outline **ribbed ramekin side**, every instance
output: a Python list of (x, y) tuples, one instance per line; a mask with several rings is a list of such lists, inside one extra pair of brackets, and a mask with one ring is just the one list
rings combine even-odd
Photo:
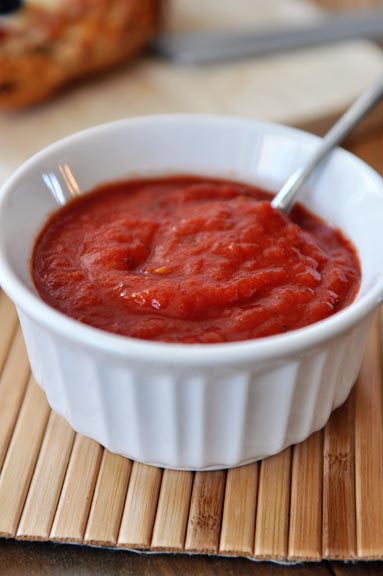
[(339, 365), (339, 377), (338, 384), (335, 390), (332, 409), (333, 410), (345, 402), (350, 392), (351, 387), (356, 381), (360, 368), (367, 340), (368, 333), (375, 315), (375, 310), (365, 318), (350, 332), (348, 346), (345, 351), (344, 358), (344, 362)]
[(296, 378), (294, 394), (291, 406), (285, 442), (286, 446), (300, 442), (312, 433), (325, 425), (334, 409), (339, 406), (346, 400), (357, 377), (359, 371), (367, 334), (374, 314), (371, 314), (347, 333), (343, 334), (305, 355), (300, 360)]
[(37, 381), (45, 389), (49, 403), (56, 411), (65, 417), (76, 431), (95, 439), (110, 450), (140, 461), (174, 468), (201, 469), (234, 466), (274, 454), (289, 445), (303, 440), (326, 423), (332, 409), (345, 400), (356, 377), (372, 315), (348, 332), (307, 352), (273, 360), (254, 362), (250, 359), (241, 366), (188, 366), (160, 365), (153, 362), (117, 357), (110, 353), (96, 353), (87, 347), (81, 347), (59, 337), (19, 311), (33, 372)]

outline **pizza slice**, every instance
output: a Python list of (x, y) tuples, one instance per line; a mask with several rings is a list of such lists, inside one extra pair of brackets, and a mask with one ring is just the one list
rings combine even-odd
[(161, 0), (0, 0), (0, 107), (20, 107), (33, 104), (45, 99), (64, 85), (76, 79), (93, 74), (116, 65), (139, 51), (152, 37), (157, 29), (160, 17)]

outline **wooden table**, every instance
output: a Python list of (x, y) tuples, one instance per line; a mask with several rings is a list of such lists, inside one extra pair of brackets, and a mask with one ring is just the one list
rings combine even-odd
[(287, 566), (264, 562), (255, 562), (245, 559), (222, 558), (197, 556), (189, 557), (182, 555), (141, 555), (134, 553), (86, 548), (73, 546), (9, 541), (0, 541), (0, 576), (139, 576), (187, 576), (194, 574), (201, 576), (349, 576), (383, 576), (383, 563), (376, 562), (349, 564), (334, 562), (323, 562), (319, 564), (306, 564)]

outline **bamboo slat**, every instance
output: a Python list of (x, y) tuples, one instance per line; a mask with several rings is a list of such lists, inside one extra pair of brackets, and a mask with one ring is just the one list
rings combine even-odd
[(366, 351), (362, 364), (361, 371), (355, 389), (355, 466), (356, 500), (357, 550), (357, 557), (369, 559), (383, 557), (383, 409), (381, 349), (379, 341), (380, 331), (380, 324), (377, 317), (374, 323), (368, 339)]
[(84, 542), (95, 545), (116, 545), (131, 471), (132, 464), (130, 460), (104, 450), (103, 456), (94, 495), (91, 509), (86, 529)]
[(75, 435), (74, 431), (64, 419), (55, 413), (51, 412), (42, 445), (21, 519), (17, 531), (17, 537), (22, 539), (47, 540), (49, 536), (60, 495)]
[(217, 553), (219, 542), (226, 475), (226, 471), (213, 471), (211, 472), (199, 472), (195, 473), (189, 516), (185, 546), (185, 550), (190, 552), (195, 551), (209, 553)]
[(354, 435), (355, 411), (354, 395), (353, 391), (348, 401), (333, 414), (324, 431), (324, 461), (323, 484), (323, 523), (322, 532), (323, 556), (328, 558), (351, 559), (356, 556), (355, 489), (355, 440)]
[(75, 440), (64, 483), (53, 524), (50, 536), (51, 540), (79, 542), (82, 542), (88, 517), (90, 507), (99, 469), (102, 455), (102, 447), (94, 441), (77, 434)]
[(292, 560), (319, 560), (322, 556), (321, 534), (322, 520), (322, 484), (323, 450), (322, 431), (311, 435), (307, 440), (293, 448), (291, 487), (289, 538), (288, 558)]
[(136, 461), (133, 465), (131, 475), (118, 541), (118, 545), (122, 547), (149, 548), (151, 541), (158, 499), (162, 475), (162, 470), (158, 468), (141, 464)]
[(224, 501), (224, 505), (219, 549), (221, 553), (226, 554), (243, 555), (250, 556), (253, 554), (258, 480), (258, 463), (248, 465), (228, 470), (227, 474)]
[(287, 557), (287, 550), (290, 496), (291, 464), (291, 449), (286, 449), (281, 453), (265, 460), (261, 463), (258, 496), (258, 502), (255, 537), (255, 556), (259, 558), (268, 558), (283, 559)]
[(33, 472), (40, 448), (49, 413), (44, 393), (31, 378), (7, 454), (0, 479), (0, 508), (1, 512), (0, 535), (9, 537), (15, 535)]
[(162, 480), (151, 546), (152, 549), (163, 550), (182, 550), (184, 546), (185, 538), (193, 481), (193, 473), (185, 471), (164, 470)]
[(26, 387), (30, 371), (25, 349), (24, 343), (20, 328), (18, 328), (7, 358), (3, 372), (0, 379), (0, 395), (1, 399), (0, 406), (0, 472), (9, 443), (17, 418)]
[(0, 374), (1, 374), (8, 352), (11, 342), (17, 326), (17, 316), (15, 308), (4, 292), (3, 293), (0, 288)]

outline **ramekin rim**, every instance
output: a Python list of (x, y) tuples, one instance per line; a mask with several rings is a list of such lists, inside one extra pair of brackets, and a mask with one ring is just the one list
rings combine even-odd
[[(122, 356), (161, 363), (183, 364), (198, 361), (202, 364), (214, 364), (217, 360), (224, 364), (236, 361), (285, 357), (298, 351), (302, 352), (333, 338), (349, 329), (360, 321), (383, 300), (383, 272), (373, 288), (366, 294), (339, 312), (323, 320), (287, 333), (257, 339), (211, 344), (192, 344), (149, 341), (110, 333), (82, 323), (65, 315), (48, 305), (19, 280), (4, 256), (0, 237), (0, 266), (3, 288), (23, 312), (34, 320), (67, 340), (73, 340), (86, 346)], [(314, 142), (320, 140), (320, 137), (296, 128), (250, 118), (208, 114), (165, 114), (141, 116), (122, 119), (102, 124), (76, 132), (48, 145), (21, 164), (0, 188), (0, 207), (18, 180), (22, 178), (34, 164), (50, 154), (69, 144), (97, 133), (127, 124), (134, 124), (160, 122), (201, 120), (209, 122), (255, 125), (262, 129), (274, 130), (279, 133), (294, 133), (304, 140)], [(379, 174), (364, 162), (346, 150), (340, 149), (340, 154), (349, 156), (376, 180), (383, 181)]]

